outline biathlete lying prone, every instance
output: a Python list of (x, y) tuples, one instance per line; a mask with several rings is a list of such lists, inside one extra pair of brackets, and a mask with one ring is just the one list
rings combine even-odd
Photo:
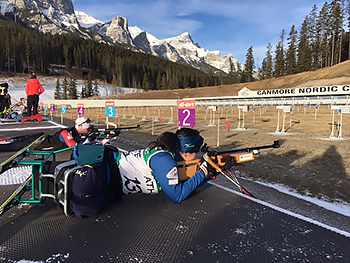
[(120, 197), (123, 195), (140, 193), (149, 194), (156, 194), (162, 191), (175, 203), (179, 203), (188, 197), (196, 188), (210, 180), (209, 175), (215, 170), (204, 160), (200, 163), (198, 171), (187, 181), (181, 182), (179, 178), (178, 167), (177, 161), (189, 161), (195, 159), (203, 143), (203, 139), (200, 135), (198, 131), (190, 128), (183, 128), (175, 133), (170, 132), (166, 132), (160, 135), (156, 141), (151, 142), (147, 148), (133, 151), (127, 154), (117, 152), (113, 152), (113, 160), (115, 165), (111, 168), (111, 160), (106, 163), (102, 162), (94, 167), (84, 167), (76, 172), (73, 178), (72, 189), (73, 195), (71, 203), (71, 208), (75, 215), (80, 218), (97, 215), (100, 211), (102, 207), (108, 203), (113, 199), (110, 194), (106, 194), (106, 187), (99, 187), (100, 191), (96, 191), (92, 184), (96, 184), (96, 180), (90, 179), (95, 176), (99, 178), (107, 176), (109, 178), (101, 180), (106, 182), (110, 181), (115, 182), (110, 184), (110, 190), (114, 196)]

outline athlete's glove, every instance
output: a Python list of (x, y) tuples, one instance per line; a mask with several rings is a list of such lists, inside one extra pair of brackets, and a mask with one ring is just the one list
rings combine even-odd
[(110, 133), (115, 136), (119, 136), (119, 135), (121, 132), (121, 130), (117, 128), (113, 130), (110, 132)]
[(238, 164), (237, 163), (237, 162), (235, 157), (233, 157), (229, 156), (224, 159), (225, 161), (224, 170), (229, 170)]
[(207, 162), (208, 158), (208, 155), (206, 154), (205, 153), (201, 159), (200, 164), (198, 170), (207, 178), (211, 177), (211, 178), (215, 179), (216, 175), (215, 177), (216, 172), (214, 168)]
[(92, 132), (88, 134), (87, 137), (91, 143), (92, 142), (95, 141), (98, 135), (97, 132)]

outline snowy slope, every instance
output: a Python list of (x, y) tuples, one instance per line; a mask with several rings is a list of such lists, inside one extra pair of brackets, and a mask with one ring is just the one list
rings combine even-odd
[[(23, 77), (16, 77), (14, 78), (0, 78), (0, 83), (8, 82), (9, 86), (9, 93), (11, 96), (12, 102), (13, 104), (17, 102), (22, 98), (26, 98), (25, 86), (29, 78)], [(42, 103), (46, 100), (53, 100), (56, 87), (57, 77), (42, 77), (38, 76), (38, 80), (42, 85), (45, 91), (40, 97), (40, 103)], [(119, 93), (126, 93), (137, 92), (140, 90), (129, 88), (122, 88), (120, 87), (116, 88), (112, 86), (108, 85), (99, 85), (99, 92), (101, 96), (112, 95), (115, 89)], [(85, 82), (81, 80), (76, 80), (77, 85), (78, 95), (80, 95), (82, 89), (85, 85)], [(61, 88), (62, 89), (63, 78), (60, 78)]]
[(103, 22), (92, 17), (81, 11), (75, 11), (75, 14), (79, 23), (82, 27), (88, 28), (98, 24), (103, 24)]

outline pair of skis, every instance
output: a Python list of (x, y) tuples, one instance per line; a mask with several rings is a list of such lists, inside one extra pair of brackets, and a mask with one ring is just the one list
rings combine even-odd
[(21, 149), (6, 160), (0, 164), (0, 174), (7, 170), (17, 166), (17, 163), (25, 157), (27, 156), (27, 151), (33, 150), (42, 142), (46, 139), (47, 135), (48, 134), (43, 134), (33, 141), (33, 142), (26, 146)]
[[(0, 175), (1, 177), (1, 173), (5, 172), (5, 171), (17, 166), (20, 161), (27, 156), (28, 151), (32, 151), (42, 142), (46, 139), (47, 135), (48, 134), (43, 134), (31, 143), (14, 154), (9, 158), (0, 164)], [(32, 179), (32, 175), (30, 175), (1, 205), (0, 206), (0, 216), (6, 211), (17, 203), (19, 199), (27, 189)]]

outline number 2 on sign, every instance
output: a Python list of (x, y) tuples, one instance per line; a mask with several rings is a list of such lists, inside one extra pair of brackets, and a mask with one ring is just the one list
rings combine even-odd
[(182, 127), (195, 127), (195, 109), (180, 109), (179, 112), (179, 126)]
[(185, 109), (184, 111), (183, 109), (183, 113), (187, 115), (185, 116), (184, 117), (182, 124), (184, 126), (190, 126), (191, 124), (186, 122), (189, 118), (191, 114), (191, 113), (189, 109)]

